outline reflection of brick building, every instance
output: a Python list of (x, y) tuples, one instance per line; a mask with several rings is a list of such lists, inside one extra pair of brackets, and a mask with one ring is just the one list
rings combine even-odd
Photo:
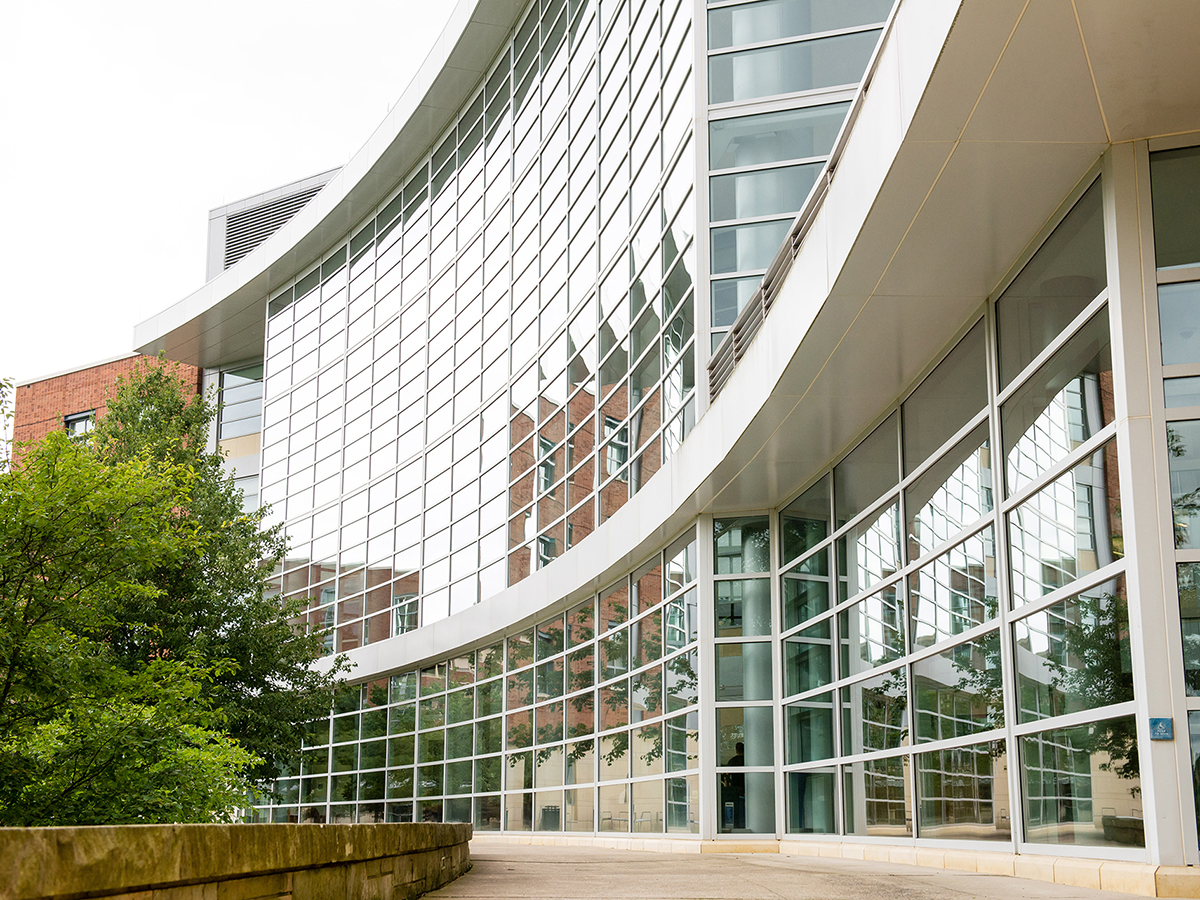
[[(16, 387), (13, 438), (16, 445), (37, 441), (56, 429), (80, 432), (89, 431), (94, 421), (106, 412), (106, 400), (111, 397), (118, 379), (131, 376), (141, 365), (158, 365), (157, 359), (133, 353), (114, 359), (45, 377)], [(187, 364), (171, 363), (181, 377), (198, 392), (200, 373), (198, 369)]]

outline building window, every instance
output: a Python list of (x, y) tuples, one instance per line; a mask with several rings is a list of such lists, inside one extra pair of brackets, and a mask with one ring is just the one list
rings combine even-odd
[(95, 421), (95, 410), (88, 411), (69, 415), (64, 417), (64, 426), (67, 434), (73, 437), (80, 436), (89, 433), (93, 430)]
[(611, 438), (605, 450), (607, 473), (611, 475), (616, 474), (627, 461), (629, 451), (627, 429), (622, 427), (619, 419), (609, 416), (605, 416), (604, 426), (605, 438)]
[(392, 605), (393, 615), (393, 635), (399, 635), (415, 630), (418, 625), (418, 594), (407, 593), (394, 596)]
[(539, 437), (539, 455), (544, 457), (538, 467), (538, 492), (543, 493), (550, 491), (554, 483), (556, 467), (554, 457), (549, 453), (553, 447), (553, 442), (543, 437)]

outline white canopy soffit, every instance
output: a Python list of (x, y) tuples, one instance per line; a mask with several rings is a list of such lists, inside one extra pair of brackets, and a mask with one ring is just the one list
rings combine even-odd
[(1116, 0), (901, 0), (830, 189), (767, 321), (721, 392), (674, 457), (606, 523), (555, 562), (468, 611), (348, 655), (371, 671), (383, 671), (391, 661), (421, 662), (536, 620), (623, 573), (686, 526), (698, 514), (764, 509), (781, 503), (872, 427), (894, 399), (927, 371), (932, 361), (983, 312), (984, 304), (1112, 143), (1200, 130), (1200, 81), (1194, 74), (1194, 47), (1200, 44), (1200, 4), (1192, 0), (1156, 0), (1152, 5)]
[(169, 358), (207, 368), (261, 356), (264, 343), (267, 294), (317, 259), (379, 204), (431, 147), (478, 86), (512, 30), (525, 0), (459, 0), (446, 26), (408, 87), (381, 125), (342, 170), (299, 213), (259, 247), (197, 291), (135, 327), (134, 344), (139, 351), (153, 356), (164, 350)]

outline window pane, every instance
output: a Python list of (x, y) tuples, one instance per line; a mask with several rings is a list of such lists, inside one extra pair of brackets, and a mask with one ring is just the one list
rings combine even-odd
[(836, 832), (835, 814), (836, 802), (834, 769), (787, 773), (785, 789), (788, 813), (787, 826), (788, 833), (807, 833), (830, 834)]
[(900, 658), (905, 654), (905, 629), (903, 604), (895, 584), (839, 613), (840, 676), (845, 677), (869, 670)]
[(833, 651), (831, 631), (832, 618), (828, 618), (795, 634), (784, 642), (785, 695), (790, 696), (824, 686), (833, 680)]
[(849, 106), (848, 102), (814, 107), (718, 120), (710, 123), (710, 168), (715, 170), (823, 156), (829, 154)]
[(1200, 563), (1184, 563), (1177, 565), (1177, 577), (1184, 652), (1185, 687), (1188, 696), (1200, 696)]
[[(827, 551), (822, 551), (812, 557), (796, 569), (784, 576), (782, 584), (783, 626), (785, 630), (828, 610), (830, 606), (829, 582), (826, 563)], [(811, 568), (817, 573), (814, 577), (809, 577), (802, 573)]]
[(824, 476), (781, 512), (780, 525), (782, 532), (782, 562), (785, 564), (800, 556), (819, 543), (828, 535), (831, 522), (830, 497), (830, 484), (828, 476)]
[(897, 433), (899, 415), (895, 412), (866, 438), (834, 469), (836, 523), (841, 526), (871, 505), (899, 480)]
[(984, 324), (981, 320), (903, 403), (904, 455), (906, 470), (911, 471), (936, 450), (987, 404), (987, 392)]
[(909, 745), (906, 669), (902, 667), (841, 689), (843, 755), (893, 749)]
[(1156, 261), (1158, 268), (1168, 268), (1200, 264), (1200, 152), (1200, 146), (1153, 153), (1150, 157), (1152, 198)]
[(781, 214), (795, 214), (802, 206), (824, 164), (814, 163), (802, 166), (793, 166), (715, 176), (710, 179), (710, 221), (720, 221)]
[(912, 818), (910, 811), (909, 756), (900, 756), (884, 759), (870, 760), (843, 767), (845, 833), (857, 835), (893, 837), (912, 835)]
[(1101, 182), (1098, 178), (1054, 231), (999, 299), (996, 306), (1001, 387), (1005, 386), (1057, 336), (1107, 285), (1105, 258)]
[(1134, 699), (1127, 605), (1124, 577), (1120, 577), (1057, 603), (1015, 623), (1014, 636), (1020, 717), (1023, 723)]
[(1043, 843), (1103, 846), (1122, 845), (1145, 846), (1135, 718), (1131, 716), (1064, 729), (1056, 729), (1021, 738), (1021, 772), (1025, 807), (1026, 841)]
[(759, 707), (730, 707), (717, 709), (718, 731), (717, 765), (726, 767), (769, 766), (774, 764), (773, 721), (773, 709), (769, 706)]
[(762, 578), (730, 581), (718, 581), (715, 586), (716, 628), (718, 637), (730, 637), (766, 635), (771, 631), (770, 580)]
[(815, 40), (720, 55), (709, 59), (709, 102), (714, 104), (857, 83), (861, 79), (880, 32), (874, 30)]
[(761, 282), (761, 277), (754, 276), (747, 278), (715, 280), (711, 283), (713, 327), (723, 327), (732, 325)]
[(782, 244), (792, 223), (791, 219), (778, 221), (716, 228), (711, 230), (711, 273), (717, 274), (766, 269)]
[(913, 648), (926, 647), (951, 638), (997, 616), (998, 606), (995, 572), (995, 546), (992, 527), (988, 527), (935, 559), (909, 576), (911, 625)]
[(1185, 377), (1164, 379), (1165, 404), (1167, 408), (1175, 408), (1193, 406), (1200, 406), (1200, 377)]
[(790, 764), (822, 760), (834, 757), (833, 714), (833, 693), (826, 693), (799, 703), (788, 705), (785, 710), (786, 743), (786, 762)]
[(1004, 726), (1000, 639), (999, 630), (993, 630), (980, 637), (949, 648), (938, 654), (913, 663), (914, 697), (916, 705), (918, 741), (933, 741), (957, 738)]
[(1168, 456), (1174, 525), (1174, 542), (1177, 549), (1189, 549), (1200, 547), (1200, 500), (1200, 420), (1174, 422), (1167, 424)]
[(720, 644), (715, 647), (716, 670), (716, 699), (720, 701), (769, 700), (772, 695), (772, 672), (771, 645), (766, 642), (739, 644)]
[(1005, 448), (1005, 477), (1009, 494), (1035, 480), (1113, 419), (1112, 371), (1107, 312), (1102, 311), (1090, 321), (1005, 404), (1001, 411), (1002, 432)]
[(1086, 460), (1036, 494), (1009, 515), (1011, 586), (1014, 606), (1033, 601), (1123, 556), (1116, 442), (1109, 441)]
[(900, 567), (900, 547), (899, 508), (897, 503), (893, 503), (881, 511), (878, 517), (865, 519), (837, 541), (837, 550), (839, 570), (839, 599), (844, 600), (869, 588), (898, 571)]
[(1163, 364), (1168, 365), (1193, 363), (1200, 362), (1200, 336), (1196, 335), (1200, 327), (1200, 282), (1179, 283), (1158, 287), (1158, 296)]
[(919, 835), (924, 838), (970, 840), (1011, 840), (1011, 821), (1007, 813), (1007, 758), (1004, 740), (947, 749), (917, 755), (917, 779), (919, 822)]
[(715, 574), (734, 574), (769, 571), (769, 519), (765, 516), (714, 520)]
[(985, 421), (962, 441), (918, 478), (906, 492), (906, 509), (909, 517), (908, 536), (910, 559), (917, 559), (945, 542), (993, 508), (993, 496), (990, 446), (987, 439), (988, 425)]
[(764, 0), (757, 2), (713, 10), (708, 13), (708, 37), (710, 50), (878, 23), (885, 21), (891, 6), (891, 0)]

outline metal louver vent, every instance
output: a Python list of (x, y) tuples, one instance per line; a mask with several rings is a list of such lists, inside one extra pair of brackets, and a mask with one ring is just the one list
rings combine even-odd
[(223, 263), (224, 268), (228, 269), (262, 243), (287, 222), (319, 192), (324, 185), (318, 185), (228, 216), (226, 227), (226, 236)]

